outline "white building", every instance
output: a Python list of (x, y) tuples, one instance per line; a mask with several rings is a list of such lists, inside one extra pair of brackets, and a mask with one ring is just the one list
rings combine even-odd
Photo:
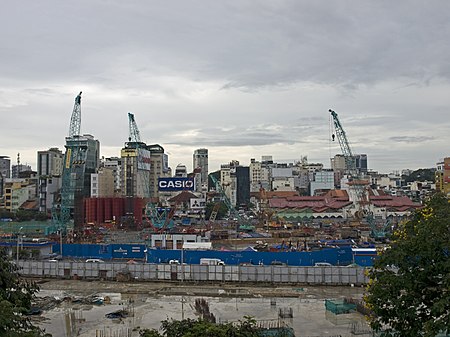
[(104, 168), (112, 170), (114, 178), (114, 188), (115, 194), (120, 195), (121, 189), (121, 167), (122, 163), (121, 158), (115, 157), (109, 157), (111, 158), (106, 158), (104, 162), (102, 163)]
[(334, 189), (334, 174), (333, 170), (329, 169), (331, 170), (323, 170), (315, 172), (314, 176), (314, 180), (310, 182), (310, 195), (313, 196), (315, 195), (316, 191), (321, 190), (329, 190)]
[(58, 148), (51, 148), (46, 151), (37, 151), (37, 167), (38, 185), (39, 207), (39, 211), (43, 212), (50, 211), (55, 200), (55, 196), (61, 188), (62, 180), (63, 163), (64, 155)]
[(200, 192), (206, 188), (207, 190), (208, 178), (208, 149), (204, 148), (194, 150), (193, 159), (193, 171), (195, 172), (196, 169), (200, 169), (200, 173), (196, 177), (196, 192)]

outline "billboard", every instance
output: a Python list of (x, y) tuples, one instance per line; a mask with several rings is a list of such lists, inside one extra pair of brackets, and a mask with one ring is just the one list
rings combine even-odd
[(151, 167), (151, 163), (150, 158), (151, 154), (150, 151), (140, 148), (136, 151), (138, 151), (137, 164), (139, 170), (143, 170), (150, 171)]
[(158, 190), (167, 192), (174, 191), (182, 191), (184, 190), (189, 191), (193, 191), (195, 186), (194, 185), (194, 179), (192, 178), (180, 177), (175, 177), (173, 178), (159, 178), (158, 181)]
[(206, 204), (206, 202), (204, 198), (191, 198), (190, 201), (190, 208), (193, 209), (201, 209), (205, 208)]
[(71, 161), (72, 149), (70, 148), (68, 148), (66, 152), (66, 156), (65, 160), (66, 160), (65, 166), (67, 169), (71, 167)]

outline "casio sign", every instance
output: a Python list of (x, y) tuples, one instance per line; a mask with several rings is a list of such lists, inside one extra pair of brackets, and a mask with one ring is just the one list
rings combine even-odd
[(194, 188), (194, 182), (192, 179), (186, 178), (160, 178), (158, 182), (158, 186), (160, 191), (174, 191), (189, 190), (193, 190)]

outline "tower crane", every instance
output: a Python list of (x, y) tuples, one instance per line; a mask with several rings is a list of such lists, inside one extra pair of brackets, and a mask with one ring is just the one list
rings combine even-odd
[[(347, 138), (346, 133), (343, 128), (338, 117), (338, 115), (334, 110), (329, 109), (329, 113), (330, 112), (333, 119), (335, 132), (342, 152), (343, 153), (346, 165), (346, 168), (350, 175), (356, 175), (357, 172), (356, 167), (356, 161)], [(332, 136), (334, 141), (335, 134), (333, 134)]]
[[(143, 187), (143, 191), (144, 197), (150, 197), (150, 173), (148, 169), (148, 163), (144, 161), (148, 159), (150, 155), (145, 143), (141, 141), (140, 133), (134, 116), (131, 112), (128, 113), (129, 127), (129, 134), (128, 141), (126, 144), (126, 148), (131, 149), (135, 149), (134, 155), (136, 159), (135, 166), (133, 170), (131, 163), (127, 160), (126, 180), (127, 178), (126, 196), (134, 196), (134, 188), (140, 183)], [(135, 177), (139, 180), (134, 181)]]
[[(232, 204), (231, 201), (226, 194), (217, 178), (213, 175), (211, 174), (210, 176), (215, 186), (217, 192), (219, 192), (222, 198), (230, 213), (230, 217), (236, 218), (238, 222), (238, 228), (236, 229), (249, 230), (253, 230), (254, 226), (251, 225), (246, 223), (246, 222)], [(213, 216), (215, 217), (217, 214)]]
[(80, 93), (76, 96), (74, 105), (71, 117), (71, 119), (69, 131), (69, 137), (72, 138), (76, 136), (80, 135), (81, 129), (81, 96), (82, 92), (80, 90)]
[(348, 174), (349, 181), (348, 183), (350, 187), (352, 187), (355, 192), (357, 200), (356, 201), (356, 207), (357, 209), (355, 213), (356, 217), (361, 217), (361, 212), (364, 214), (366, 211), (365, 207), (366, 203), (366, 186), (368, 182), (362, 179), (356, 167), (356, 161), (355, 157), (352, 152), (350, 145), (345, 132), (341, 124), (337, 113), (329, 108), (329, 112), (330, 112), (333, 119), (336, 136), (333, 133), (332, 137), (333, 141), (335, 137), (337, 137), (345, 160), (346, 166), (346, 170)]
[[(67, 147), (65, 155), (62, 176), (61, 198), (58, 212), (54, 203), (52, 210), (52, 221), (57, 229), (61, 231), (66, 231), (71, 217), (71, 210), (74, 206), (74, 202), (76, 189), (76, 166), (82, 164), (83, 164), (83, 154), (85, 151), (75, 141), (71, 146)], [(69, 136), (65, 140), (74, 141), (80, 136), (81, 128), (81, 97), (82, 91), (76, 96), (71, 116), (69, 131)]]
[(136, 122), (133, 113), (129, 112), (128, 114), (129, 124), (129, 142), (136, 143), (136, 145), (141, 144), (142, 144), (139, 130)]

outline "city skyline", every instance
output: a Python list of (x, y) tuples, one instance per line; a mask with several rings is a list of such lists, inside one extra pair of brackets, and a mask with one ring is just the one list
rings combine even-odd
[(383, 1), (336, 3), (313, 3), (309, 1), (258, 2), (246, 1), (235, 3), (220, 1), (206, 4), (196, 1), (133, 3), (92, 1), (36, 3), (28, 0), (20, 3), (6, 2), (0, 15), (0, 27), (5, 34), (2, 38), (2, 61), (0, 65), (0, 100), (1, 131), (0, 155), (10, 156), (12, 166), (16, 163), (17, 152), (21, 154), (21, 163), (36, 168), (37, 152), (54, 147), (64, 150), (75, 96), (82, 90), (81, 129), (83, 134), (91, 134), (100, 141), (101, 156), (118, 156), (128, 137), (127, 112), (133, 112), (144, 143), (163, 145), (173, 170), (180, 162), (192, 170), (192, 154), (198, 148), (208, 148), (210, 172), (233, 160), (248, 166), (252, 157), (259, 161), (262, 155), (271, 155), (276, 162), (293, 162), (307, 155), (309, 162), (320, 162), (330, 168), (330, 158), (341, 153), (338, 143), (331, 140), (329, 108), (337, 112), (355, 154), (367, 154), (369, 168), (386, 174), (394, 170), (429, 168), (447, 156), (450, 125), (447, 111), (450, 102), (448, 65), (450, 25), (450, 5), (447, 1), (395, 3)]

